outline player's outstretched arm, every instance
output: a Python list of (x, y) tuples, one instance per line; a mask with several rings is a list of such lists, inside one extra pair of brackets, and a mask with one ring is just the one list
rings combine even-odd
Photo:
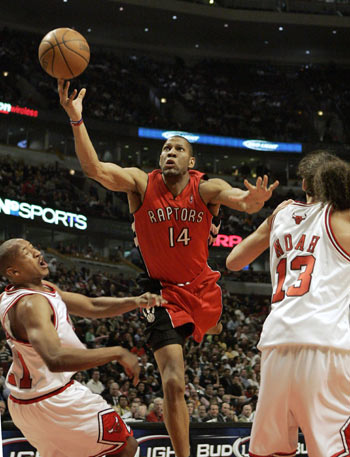
[(33, 294), (20, 300), (16, 306), (16, 320), (22, 324), (21, 334), (20, 337), (29, 342), (41, 357), (52, 372), (75, 371), (85, 370), (105, 364), (116, 359), (123, 366), (128, 376), (133, 378), (134, 384), (137, 384), (140, 369), (137, 357), (122, 347), (107, 347), (95, 349), (88, 349), (69, 347), (62, 347), (56, 330), (52, 321), (52, 310), (46, 298), (38, 294)]
[(265, 201), (271, 198), (273, 190), (280, 184), (276, 181), (268, 187), (268, 178), (265, 174), (264, 178), (257, 178), (256, 185), (252, 185), (247, 180), (243, 181), (247, 189), (246, 191), (236, 188), (231, 187), (227, 182), (221, 179), (211, 179), (201, 185), (201, 193), (204, 200), (207, 204), (218, 204), (226, 206), (239, 211), (250, 213), (254, 213), (260, 210), (264, 205)]
[(55, 285), (47, 281), (43, 282), (54, 287), (60, 295), (67, 307), (69, 313), (80, 317), (101, 318), (118, 316), (139, 308), (149, 308), (157, 306), (161, 306), (168, 302), (161, 297), (161, 296), (147, 292), (139, 296), (118, 298), (114, 297), (88, 297), (82, 294), (62, 291)]
[(226, 260), (226, 267), (230, 270), (235, 271), (239, 271), (258, 257), (269, 247), (271, 224), (276, 214), (288, 205), (294, 201), (292, 200), (287, 200), (279, 204), (271, 215), (251, 234), (240, 243), (233, 248)]
[(108, 189), (115, 191), (134, 192), (138, 192), (142, 188), (142, 184), (146, 185), (147, 181), (147, 174), (138, 168), (123, 168), (113, 163), (101, 162), (99, 159), (83, 122), (78, 124), (80, 120), (82, 120), (83, 102), (86, 92), (85, 87), (78, 93), (76, 89), (69, 95), (68, 91), (70, 83), (60, 79), (58, 81), (58, 91), (61, 105), (64, 109), (73, 123), (72, 127), (75, 140), (75, 149), (83, 171), (88, 177), (97, 181)]
[(269, 239), (270, 231), (268, 219), (266, 219), (257, 229), (240, 243), (233, 248), (226, 260), (226, 268), (233, 271), (239, 271), (258, 257), (269, 247)]

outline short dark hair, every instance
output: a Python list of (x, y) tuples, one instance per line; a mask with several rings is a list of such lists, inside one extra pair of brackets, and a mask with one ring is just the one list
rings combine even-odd
[(10, 239), (3, 242), (0, 247), (0, 275), (7, 276), (6, 272), (7, 268), (8, 268), (14, 264), (18, 250), (18, 243), (19, 239)]
[(185, 137), (181, 135), (175, 135), (167, 139), (176, 138), (180, 138), (184, 140), (185, 140), (189, 147), (191, 157), (194, 157), (195, 155), (193, 146), (191, 142)]
[(121, 398), (125, 398), (128, 402), (128, 397), (125, 395), (123, 394), (119, 396), (118, 399), (120, 400)]

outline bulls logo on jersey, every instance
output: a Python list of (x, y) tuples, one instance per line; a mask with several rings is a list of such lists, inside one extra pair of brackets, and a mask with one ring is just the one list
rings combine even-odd
[(298, 226), (302, 221), (306, 219), (307, 215), (305, 212), (304, 215), (298, 215), (293, 212), (292, 216), (295, 221), (295, 222)]
[(118, 445), (117, 450), (125, 444), (125, 439), (128, 434), (129, 430), (126, 431), (124, 426), (126, 425), (114, 410), (109, 409), (107, 410), (101, 411), (98, 413), (99, 425), (99, 435), (98, 442), (105, 444), (112, 444), (117, 447)]

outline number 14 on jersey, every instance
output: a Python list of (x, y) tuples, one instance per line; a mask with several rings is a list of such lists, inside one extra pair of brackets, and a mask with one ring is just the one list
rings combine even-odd
[(189, 229), (188, 227), (184, 227), (176, 238), (176, 236), (175, 232), (174, 234), (174, 227), (172, 226), (170, 227), (169, 228), (169, 243), (170, 247), (175, 247), (177, 242), (178, 243), (183, 243), (184, 246), (188, 246), (191, 239), (189, 235)]

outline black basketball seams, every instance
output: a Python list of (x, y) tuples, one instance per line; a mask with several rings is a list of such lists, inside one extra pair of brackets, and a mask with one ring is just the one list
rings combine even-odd
[(48, 52), (56, 46), (57, 45), (54, 45), (50, 42), (52, 41), (46, 40), (42, 40), (41, 44), (42, 43), (44, 43), (45, 42), (50, 44), (50, 48), (49, 48), (40, 56), (40, 60), (45, 56), (47, 52)]
[(83, 59), (88, 65), (89, 61), (88, 59), (87, 59), (82, 55), (73, 49), (70, 48), (67, 44), (68, 42), (75, 41), (80, 41), (85, 42), (85, 40), (82, 36), (82, 39), (66, 40), (65, 41), (65, 36), (68, 32), (69, 33), (71, 32), (67, 30), (62, 36), (62, 41), (63, 43), (67, 48), (69, 50)]
[[(52, 46), (46, 50), (40, 57), (40, 59), (45, 56), (47, 52), (48, 52), (55, 47), (60, 45), (65, 44), (68, 49), (71, 50), (66, 44), (67, 43), (75, 41), (83, 41), (80, 39), (72, 39), (68, 40), (55, 43), (57, 44), (52, 44), (51, 41), (47, 40), (42, 40), (41, 44), (42, 43), (46, 43), (45, 42), (50, 44)], [(86, 60), (83, 56), (80, 57), (84, 58)], [(79, 53), (78, 55), (80, 55)]]
[[(58, 40), (56, 36), (56, 33), (54, 32), (53, 34), (55, 38), (56, 42), (57, 45), (59, 49), (63, 59), (64, 60), (67, 67), (73, 77), (74, 77), (74, 75), (71, 68), (70, 67), (65, 57), (65, 56), (60, 47), (60, 42), (59, 44)], [(62, 38), (63, 40), (63, 37)]]
[(68, 45), (67, 47), (67, 42), (63, 42), (63, 43), (70, 52), (72, 52), (82, 58), (87, 64), (89, 63), (89, 59), (85, 59), (87, 58), (85, 57), (75, 50), (71, 48)]

